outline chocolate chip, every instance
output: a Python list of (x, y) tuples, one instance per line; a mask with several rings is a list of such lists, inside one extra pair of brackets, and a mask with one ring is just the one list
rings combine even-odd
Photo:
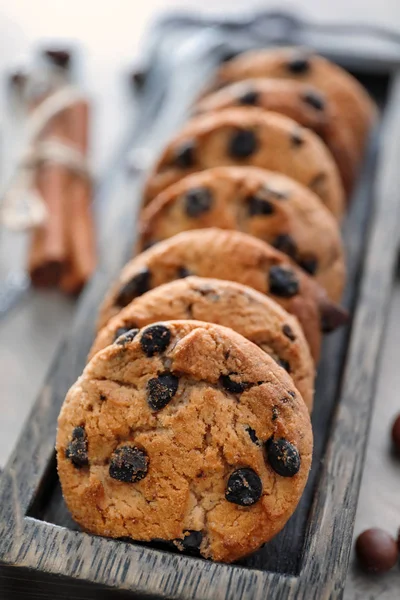
[(294, 259), (297, 254), (297, 246), (295, 242), (292, 237), (288, 234), (279, 234), (275, 239), (272, 244), (274, 247)]
[(276, 360), (277, 364), (287, 371), (289, 374), (291, 371), (290, 363), (287, 361), (281, 358), (277, 358)]
[(241, 94), (238, 98), (238, 103), (242, 105), (246, 105), (255, 106), (258, 104), (259, 97), (259, 93), (257, 91), (253, 90), (249, 90)]
[(131, 328), (128, 326), (118, 328), (115, 334), (114, 340), (116, 344), (123, 346), (128, 343), (132, 341), (136, 336), (139, 331), (139, 328)]
[(241, 393), (245, 391), (249, 386), (250, 385), (246, 382), (239, 382), (232, 379), (227, 375), (221, 375), (220, 378), (220, 382), (225, 389), (229, 392), (234, 393)]
[(259, 444), (259, 440), (254, 429), (249, 426), (245, 428), (252, 442), (256, 444)]
[(235, 158), (246, 158), (253, 154), (257, 150), (258, 146), (258, 142), (256, 136), (254, 132), (250, 130), (238, 129), (233, 134), (229, 141), (228, 150), (229, 155)]
[(308, 57), (304, 55), (298, 54), (294, 54), (291, 59), (287, 63), (287, 67), (288, 71), (294, 74), (302, 74), (308, 72), (311, 67), (311, 65)]
[(294, 147), (299, 147), (304, 143), (304, 139), (302, 135), (302, 132), (300, 128), (297, 127), (292, 131), (291, 136), (291, 142)]
[(209, 211), (212, 206), (213, 202), (213, 197), (211, 192), (208, 188), (204, 187), (199, 187), (188, 190), (184, 197), (184, 206), (186, 214), (190, 217), (193, 218), (197, 217), (206, 212)]
[(170, 342), (171, 335), (169, 329), (163, 325), (154, 325), (145, 329), (143, 332), (140, 340), (141, 346), (146, 355), (149, 357), (153, 356), (155, 353), (159, 353), (165, 350), (168, 346)]
[(104, 402), (104, 400), (105, 402), (107, 398), (106, 395), (105, 395), (101, 393), (100, 396), (100, 401)]
[(251, 196), (246, 199), (248, 208), (248, 212), (250, 216), (255, 216), (262, 215), (266, 216), (274, 213), (274, 206), (269, 200), (259, 197), (255, 196)]
[(155, 411), (158, 411), (165, 407), (175, 395), (178, 389), (179, 381), (178, 377), (170, 373), (164, 373), (155, 378), (150, 379), (147, 384), (148, 392), (147, 401), (151, 409)]
[(295, 399), (296, 395), (294, 391), (288, 391), (288, 393), (293, 399), (294, 397)]
[(397, 563), (399, 552), (396, 542), (392, 536), (384, 530), (377, 528), (372, 528), (365, 531), (358, 536), (356, 543), (356, 553), (361, 566), (366, 571), (372, 573), (383, 573), (389, 571)]
[(302, 97), (303, 101), (305, 102), (315, 109), (319, 111), (323, 111), (325, 107), (325, 101), (322, 95), (317, 92), (313, 90), (308, 90), (310, 91), (305, 92)]
[(284, 324), (282, 328), (282, 331), (286, 337), (292, 341), (296, 341), (296, 337), (292, 329), (288, 324)]
[(274, 421), (278, 418), (279, 414), (279, 410), (278, 408), (274, 406), (272, 409), (272, 421)]
[(296, 274), (291, 269), (275, 265), (270, 268), (269, 273), (269, 290), (271, 294), (282, 297), (288, 298), (296, 295), (299, 291), (299, 283)]
[(195, 552), (199, 550), (203, 537), (203, 535), (201, 531), (188, 530), (184, 532), (186, 534), (183, 540), (179, 540), (181, 543), (185, 551), (189, 552)]
[(189, 168), (195, 165), (195, 144), (193, 140), (188, 140), (180, 145), (175, 149), (173, 161), (175, 165), (180, 168)]
[(150, 288), (150, 283), (151, 273), (147, 267), (143, 267), (127, 282), (122, 287), (119, 292), (115, 301), (115, 305), (122, 307), (126, 306), (135, 298), (147, 292)]
[(178, 268), (178, 278), (185, 278), (189, 276), (193, 275), (193, 274), (190, 270), (183, 266), (182, 266)]
[(76, 468), (80, 468), (89, 465), (88, 456), (88, 443), (86, 434), (85, 430), (83, 426), (78, 426), (73, 429), (71, 440), (68, 445), (66, 449), (65, 454), (66, 458), (70, 460)]
[(254, 470), (246, 467), (237, 470), (232, 473), (229, 478), (226, 490), (225, 497), (227, 501), (243, 506), (248, 506), (252, 505), (258, 501), (262, 494), (262, 483), (260, 478)]
[(316, 257), (315, 257), (309, 256), (311, 257), (307, 257), (297, 260), (298, 265), (309, 274), (314, 276), (316, 272), (318, 267), (318, 261)]
[(109, 476), (119, 481), (129, 483), (135, 483), (143, 479), (147, 474), (149, 462), (149, 458), (145, 451), (135, 446), (121, 446), (114, 451), (111, 457), (109, 469)]
[(269, 464), (276, 473), (284, 477), (292, 477), (297, 474), (300, 469), (301, 461), (299, 453), (296, 447), (284, 438), (281, 438), (275, 441), (272, 437), (266, 444), (266, 453)]

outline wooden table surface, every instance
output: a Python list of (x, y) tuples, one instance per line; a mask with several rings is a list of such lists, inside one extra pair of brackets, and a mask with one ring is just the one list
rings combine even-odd
[[(170, 0), (148, 0), (140, 3), (134, 0), (70, 0), (66, 2), (59, 0), (0, 0), (0, 72), (3, 85), (5, 72), (20, 54), (25, 53), (42, 38), (74, 38), (84, 48), (82, 70), (85, 74), (85, 84), (95, 103), (93, 138), (93, 165), (98, 176), (104, 171), (127, 124), (134, 116), (134, 105), (125, 74), (139, 53), (141, 38), (152, 17), (159, 11), (172, 7), (199, 8), (223, 12), (240, 10), (244, 4), (242, 0), (188, 0), (177, 2)], [(54, 293), (33, 291), (6, 319), (0, 320), (0, 369), (2, 380), (0, 400), (0, 466), (5, 463), (73, 315), (75, 303)], [(395, 535), (400, 525), (400, 461), (390, 453), (389, 434), (392, 418), (400, 409), (400, 371), (398, 367), (400, 330), (400, 281), (395, 285), (385, 341), (382, 347), (382, 366), (379, 378), (355, 529), (355, 534), (368, 527), (382, 526)], [(389, 26), (400, 31), (400, 4), (398, 0), (339, 0), (323, 3), (318, 0), (299, 0), (293, 5), (314, 20), (360, 21)], [(349, 572), (344, 598), (348, 600), (394, 600), (400, 597), (400, 572), (397, 567), (387, 576), (372, 578), (360, 573), (352, 562)], [(246, 0), (245, 7), (277, 7), (277, 2)], [(0, 277), (10, 265), (10, 255), (5, 253), (4, 248), (0, 256)], [(7, 149), (2, 144), (1, 155), (3, 160)], [(0, 235), (0, 252), (3, 243)]]

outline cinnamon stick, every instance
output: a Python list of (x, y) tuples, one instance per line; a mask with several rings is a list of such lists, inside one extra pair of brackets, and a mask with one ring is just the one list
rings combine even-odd
[[(56, 286), (60, 281), (67, 263), (67, 244), (65, 223), (66, 219), (65, 210), (66, 204), (65, 199), (68, 180), (68, 172), (62, 165), (47, 163), (38, 167), (35, 184), (47, 208), (47, 220), (42, 226), (35, 228), (32, 235), (28, 258), (28, 269), (33, 285), (44, 287)], [(49, 125), (46, 135), (55, 136), (66, 139), (65, 121), (63, 115), (58, 115)]]
[[(90, 182), (75, 173), (70, 172), (68, 181), (67, 194), (67, 215), (66, 230), (69, 260), (67, 268), (61, 279), (60, 286), (63, 291), (74, 294), (79, 292), (84, 285), (90, 278), (96, 266), (96, 248), (93, 219), (91, 208), (91, 200), (92, 192)], [(88, 147), (89, 119), (89, 104), (85, 101), (77, 102), (66, 111), (65, 116), (69, 142), (79, 150), (83, 155), (87, 157)]]

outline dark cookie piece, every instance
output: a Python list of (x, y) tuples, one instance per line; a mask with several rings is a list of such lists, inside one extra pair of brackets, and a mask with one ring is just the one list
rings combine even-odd
[(292, 341), (296, 341), (296, 337), (292, 329), (288, 324), (284, 324), (282, 328), (282, 330), (285, 336)]
[(80, 468), (89, 465), (88, 456), (88, 444), (85, 430), (83, 426), (78, 426), (73, 429), (71, 441), (69, 443), (66, 449), (65, 455), (67, 459), (71, 460), (71, 461), (75, 467)]
[(109, 474), (112, 478), (122, 482), (131, 483), (135, 483), (143, 479), (147, 474), (149, 462), (149, 459), (145, 451), (135, 446), (121, 446), (114, 451), (111, 457), (109, 469)]
[(274, 213), (274, 207), (272, 203), (266, 199), (260, 197), (254, 196), (250, 196), (247, 200), (248, 208), (248, 212), (250, 216), (264, 215), (262, 216), (270, 215)]
[(208, 211), (211, 207), (213, 202), (213, 198), (211, 192), (208, 188), (204, 187), (200, 187), (189, 190), (185, 195), (184, 200), (185, 211), (188, 216), (193, 218), (197, 217), (203, 213)]
[(146, 355), (150, 357), (157, 353), (164, 351), (170, 343), (170, 339), (171, 335), (169, 329), (163, 325), (154, 325), (146, 328), (143, 332), (140, 340), (141, 346)]
[(333, 331), (339, 327), (346, 324), (349, 320), (349, 316), (348, 312), (344, 309), (342, 307), (330, 304), (328, 304), (322, 308), (321, 313), (321, 331), (324, 333), (329, 333)]
[(242, 382), (234, 381), (230, 376), (226, 375), (221, 375), (220, 377), (220, 381), (223, 387), (228, 391), (232, 393), (241, 393), (246, 390), (249, 386), (249, 384), (245, 382)]
[(247, 429), (246, 430), (249, 435), (250, 438), (253, 443), (259, 445), (259, 440), (254, 429), (249, 426), (245, 428)]
[(150, 379), (148, 383), (148, 394), (147, 401), (151, 409), (155, 411), (158, 411), (165, 407), (175, 395), (178, 389), (179, 381), (178, 377), (170, 373), (165, 373), (155, 378)]
[(249, 90), (244, 93), (238, 97), (238, 103), (241, 105), (257, 106), (259, 98), (259, 94), (257, 91), (253, 90)]
[(317, 271), (318, 265), (318, 259), (317, 261), (316, 257), (313, 257), (309, 256), (311, 257), (303, 258), (297, 261), (300, 267), (304, 270), (311, 275), (315, 275)]
[(299, 292), (299, 283), (295, 273), (291, 269), (278, 266), (272, 266), (269, 271), (269, 287), (270, 293), (282, 297), (290, 298)]
[(133, 299), (149, 291), (150, 287), (150, 279), (151, 275), (150, 270), (144, 267), (129, 281), (124, 284), (119, 293), (115, 301), (116, 306), (124, 307), (130, 303)]
[(325, 102), (324, 98), (320, 94), (313, 90), (308, 90), (302, 97), (303, 101), (310, 105), (313, 108), (319, 111), (323, 111), (325, 107)]
[(256, 472), (250, 468), (246, 467), (237, 470), (232, 473), (229, 478), (226, 490), (225, 497), (227, 501), (243, 506), (249, 506), (255, 504), (260, 498), (262, 494), (262, 483), (260, 478)]
[(174, 158), (173, 161), (176, 166), (183, 169), (192, 167), (195, 163), (195, 145), (193, 141), (189, 140), (184, 143), (175, 150)]
[(281, 234), (277, 236), (272, 245), (277, 249), (281, 251), (289, 256), (293, 259), (295, 259), (297, 252), (297, 247), (295, 242), (292, 237), (288, 234)]
[(299, 54), (294, 54), (292, 58), (288, 61), (287, 66), (288, 71), (294, 74), (302, 74), (308, 72), (311, 67), (310, 61), (307, 56)]
[(228, 151), (229, 155), (235, 158), (246, 158), (252, 155), (258, 148), (258, 142), (255, 133), (251, 130), (240, 129), (234, 132), (229, 142)]
[(296, 447), (284, 438), (276, 440), (272, 438), (266, 444), (266, 451), (268, 462), (274, 471), (278, 474), (284, 477), (292, 477), (298, 473), (301, 465), (301, 461), (299, 453)]
[(115, 340), (117, 344), (123, 346), (128, 343), (132, 341), (136, 336), (140, 329), (127, 326), (125, 327), (121, 327), (117, 329), (115, 336)]

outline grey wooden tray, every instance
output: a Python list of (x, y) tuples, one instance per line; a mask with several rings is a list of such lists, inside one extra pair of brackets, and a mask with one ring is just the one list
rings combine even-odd
[[(386, 38), (371, 59), (371, 44), (347, 44), (344, 29), (323, 29), (324, 47), (318, 39), (321, 29), (276, 14), (220, 22), (182, 16), (167, 17), (154, 28), (148, 45), (139, 98), (140, 119), (127, 137), (97, 194), (101, 218), (101, 266), (81, 299), (71, 331), (54, 362), (46, 382), (0, 481), (0, 598), (164, 598), (194, 600), (322, 599), (341, 598), (351, 546), (352, 534), (378, 366), (380, 343), (388, 306), (397, 251), (398, 208), (400, 200), (400, 76), (397, 40)], [(351, 326), (326, 338), (318, 373), (313, 424), (315, 435), (314, 461), (310, 479), (299, 507), (282, 532), (264, 548), (237, 565), (217, 564), (150, 545), (100, 538), (83, 533), (71, 519), (63, 501), (56, 473), (54, 446), (57, 415), (68, 388), (81, 372), (93, 337), (97, 306), (111, 281), (130, 254), (134, 243), (135, 211), (139, 202), (143, 168), (183, 119), (190, 102), (225, 53), (267, 43), (262, 23), (274, 43), (289, 41), (300, 44), (307, 41), (354, 72), (367, 87), (382, 109), (382, 121), (371, 135), (363, 169), (343, 230), (347, 253), (348, 281), (343, 303), (353, 312)]]

